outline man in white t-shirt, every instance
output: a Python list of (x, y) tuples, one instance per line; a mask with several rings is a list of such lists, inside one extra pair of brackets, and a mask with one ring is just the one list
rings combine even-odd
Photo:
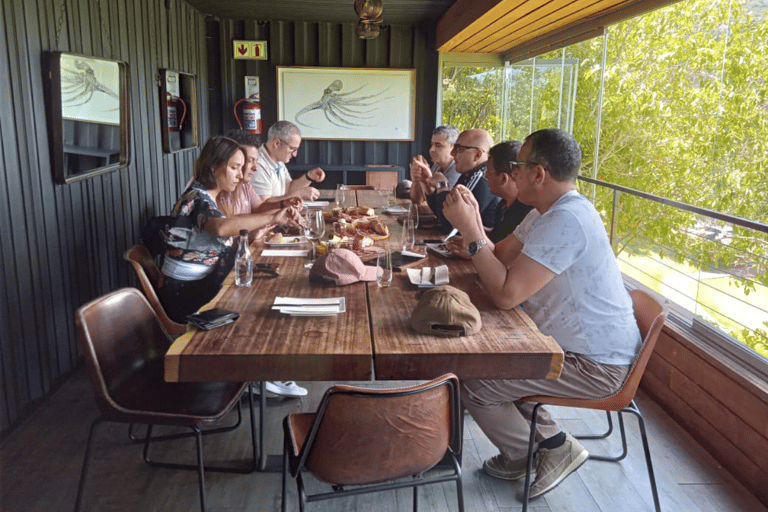
[(291, 178), (286, 165), (297, 153), (301, 142), (301, 133), (297, 126), (287, 121), (278, 121), (268, 130), (268, 140), (263, 146), (257, 165), (257, 169), (252, 178), (253, 188), (263, 201), (276, 202), (293, 197), (299, 197), (304, 200), (315, 200), (319, 195), (319, 191), (310, 185), (314, 183), (321, 182), (325, 179), (325, 172), (320, 168), (314, 168), (295, 180)]
[[(518, 402), (519, 397), (541, 394), (571, 397), (598, 398), (610, 395), (621, 386), (641, 345), (641, 337), (634, 317), (632, 301), (623, 284), (622, 277), (599, 214), (589, 200), (576, 191), (576, 180), (581, 163), (581, 151), (574, 138), (561, 130), (548, 129), (535, 132), (526, 139), (512, 167), (519, 201), (535, 207), (496, 252), (485, 232), (472, 194), (462, 187), (455, 188), (446, 199), (443, 213), (461, 231), (475, 267), (486, 291), (500, 309), (522, 306), (544, 334), (550, 335), (564, 348), (565, 360), (560, 378), (553, 380), (502, 380), (466, 381), (462, 383), (462, 401), (481, 428), (501, 453), (484, 462), (484, 472), (497, 478), (516, 480), (525, 477), (527, 448), (533, 404)], [(588, 453), (571, 435), (561, 431), (544, 408), (540, 408), (536, 437), (538, 444), (535, 481), (531, 485), (530, 497), (540, 496), (553, 488), (588, 459)]]

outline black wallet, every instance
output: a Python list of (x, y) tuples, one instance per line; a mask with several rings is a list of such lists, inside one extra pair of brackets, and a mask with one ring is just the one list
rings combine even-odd
[(192, 314), (187, 317), (188, 322), (202, 330), (208, 330), (232, 323), (240, 317), (238, 312), (220, 308), (214, 308), (212, 309)]

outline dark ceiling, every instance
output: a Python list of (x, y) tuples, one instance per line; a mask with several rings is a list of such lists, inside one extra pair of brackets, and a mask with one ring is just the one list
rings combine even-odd
[[(183, 0), (187, 3), (203, 13), (222, 18), (266, 20), (284, 20), (343, 23), (355, 23), (359, 19), (354, 10), (354, 0)], [(424, 21), (437, 21), (456, 0), (383, 0), (383, 24), (411, 25)]]

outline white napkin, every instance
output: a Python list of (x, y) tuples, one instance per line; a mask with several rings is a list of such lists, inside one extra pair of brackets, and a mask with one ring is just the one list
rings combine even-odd
[(410, 251), (404, 250), (400, 253), (404, 256), (412, 257), (417, 258), (422, 258), (426, 257), (426, 254), (421, 254)]
[(407, 269), (408, 276), (411, 283), (422, 288), (432, 287), (450, 283), (449, 282), (449, 271), (447, 265), (443, 265), (438, 267), (425, 267), (418, 269)]
[(261, 252), (261, 256), (268, 257), (274, 257), (278, 256), (287, 257), (308, 257), (308, 250), (290, 249), (265, 249)]
[(277, 310), (284, 314), (288, 314), (292, 316), (331, 316), (346, 311), (345, 297), (321, 298), (276, 297), (272, 309)]
[(396, 215), (408, 213), (408, 209), (401, 205), (397, 205), (393, 206), (390, 206), (385, 209), (385, 213)]
[(329, 201), (304, 201), (303, 204), (308, 208), (324, 208), (324, 207), (329, 205)]

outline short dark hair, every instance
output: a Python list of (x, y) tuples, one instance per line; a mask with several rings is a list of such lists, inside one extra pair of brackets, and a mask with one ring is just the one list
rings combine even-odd
[(501, 173), (512, 174), (511, 169), (510, 162), (517, 160), (517, 156), (519, 151), (522, 146), (522, 143), (518, 141), (506, 141), (495, 145), (489, 151), (489, 158), (493, 163), (496, 173)]
[(459, 130), (451, 125), (442, 125), (437, 127), (432, 131), (433, 135), (443, 135), (447, 141), (454, 145), (459, 135)]
[(252, 134), (246, 130), (241, 129), (237, 130), (232, 130), (225, 135), (236, 142), (240, 145), (245, 147), (250, 146), (254, 147), (258, 149), (261, 147), (261, 139), (258, 135)]
[(222, 165), (227, 163), (234, 153), (238, 151), (242, 152), (243, 156), (247, 159), (247, 155), (245, 149), (237, 142), (231, 138), (223, 136), (215, 136), (207, 141), (195, 163), (194, 174), (195, 180), (199, 182), (208, 190), (215, 189), (217, 184), (215, 173), (216, 169)]
[(554, 180), (560, 182), (575, 181), (579, 173), (582, 153), (578, 143), (571, 135), (562, 130), (550, 128), (536, 131), (529, 135), (524, 142), (530, 144), (530, 154), (526, 160), (538, 163), (546, 167)]

